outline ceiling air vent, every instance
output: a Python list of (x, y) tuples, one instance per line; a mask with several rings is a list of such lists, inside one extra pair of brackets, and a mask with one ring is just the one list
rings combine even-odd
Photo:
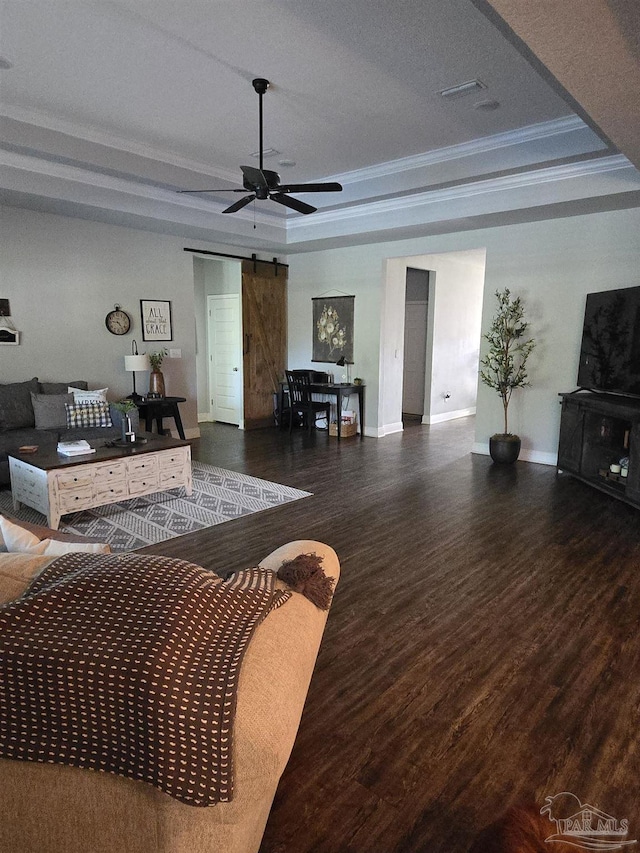
[(454, 99), (473, 94), (477, 94), (480, 90), (484, 90), (488, 87), (476, 78), (475, 80), (469, 81), (444, 89), (439, 92), (440, 96), (446, 99)]
[[(277, 150), (273, 148), (267, 148), (263, 150), (262, 155), (265, 158), (273, 157), (281, 153)], [(260, 151), (257, 151), (250, 154), (251, 157), (258, 159), (260, 156)]]
[(473, 104), (473, 108), (480, 111), (485, 111), (487, 112), (497, 110), (500, 106), (500, 102), (494, 99), (486, 99)]

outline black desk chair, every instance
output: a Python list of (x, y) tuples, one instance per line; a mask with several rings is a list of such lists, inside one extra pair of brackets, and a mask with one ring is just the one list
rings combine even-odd
[(311, 393), (309, 371), (287, 371), (286, 376), (289, 393), (290, 406), (289, 433), (293, 427), (294, 413), (300, 413), (305, 418), (310, 432), (315, 427), (318, 413), (324, 413), (328, 427), (330, 416), (330, 403), (326, 401), (313, 401)]

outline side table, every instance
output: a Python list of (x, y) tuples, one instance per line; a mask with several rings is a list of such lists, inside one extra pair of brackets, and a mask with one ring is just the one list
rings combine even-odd
[(153, 399), (145, 398), (138, 404), (140, 416), (145, 422), (145, 430), (150, 433), (153, 431), (153, 423), (155, 419), (158, 434), (164, 435), (163, 418), (173, 418), (180, 438), (185, 441), (185, 436), (180, 414), (179, 409), (179, 403), (186, 402), (186, 398), (182, 397), (165, 397)]

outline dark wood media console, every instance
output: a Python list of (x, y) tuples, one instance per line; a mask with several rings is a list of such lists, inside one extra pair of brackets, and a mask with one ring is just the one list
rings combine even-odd
[[(627, 503), (640, 508), (640, 399), (579, 391), (560, 394), (562, 408), (557, 467), (559, 472), (565, 472)], [(627, 474), (611, 472), (610, 465), (616, 465), (625, 457), (629, 458)]]

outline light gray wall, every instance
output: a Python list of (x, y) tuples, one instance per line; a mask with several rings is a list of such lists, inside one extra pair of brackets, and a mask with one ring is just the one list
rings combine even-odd
[[(558, 392), (575, 389), (586, 292), (637, 285), (640, 266), (640, 210), (634, 209), (289, 256), (289, 365), (311, 368), (312, 320), (311, 297), (330, 293), (355, 294), (354, 374), (366, 380), (366, 425), (377, 435), (394, 426), (386, 406), (401, 383), (401, 358), (394, 357), (396, 348), (401, 354), (403, 321), (388, 323), (397, 314), (403, 317), (404, 279), (399, 293), (387, 278), (391, 260), (472, 250), (487, 251), (482, 328), (487, 330), (494, 307), (494, 291), (506, 286), (523, 297), (533, 332), (539, 343), (531, 359), (531, 387), (514, 395), (510, 411), (511, 429), (523, 437), (523, 458), (551, 463), (555, 462), (559, 422)], [(13, 320), (23, 335), (21, 346), (0, 346), (0, 382), (20, 381), (36, 375), (46, 381), (85, 377), (93, 387), (109, 386), (111, 399), (131, 393), (131, 376), (124, 371), (124, 355), (130, 352), (132, 337), (141, 343), (139, 298), (171, 299), (174, 325), (172, 347), (181, 349), (183, 358), (164, 361), (168, 392), (189, 398), (183, 408), (185, 427), (197, 435), (194, 271), (192, 255), (184, 252), (182, 239), (16, 208), (0, 208), (0, 297), (10, 298)], [(485, 451), (490, 435), (501, 427), (500, 398), (484, 385), (478, 386), (476, 449)], [(121, 338), (108, 334), (103, 319), (117, 301), (134, 319), (133, 332)], [(232, 253), (230, 246), (194, 244), (203, 249)]]
[[(158, 351), (163, 344), (142, 341), (140, 299), (164, 299), (172, 301), (173, 339), (166, 346), (181, 350), (181, 359), (166, 358), (163, 364), (167, 394), (188, 398), (180, 407), (187, 437), (198, 435), (196, 403), (194, 272), (192, 254), (183, 251), (183, 239), (67, 217), (0, 206), (0, 297), (10, 299), (13, 322), (22, 334), (20, 346), (0, 346), (0, 382), (21, 381), (35, 376), (48, 382), (85, 378), (91, 387), (109, 387), (108, 398), (114, 400), (132, 393), (132, 375), (124, 371), (124, 356), (131, 353), (131, 341), (136, 339), (140, 352)], [(124, 336), (114, 336), (106, 330), (104, 318), (117, 302), (132, 316), (132, 331)], [(148, 374), (136, 374), (137, 391), (148, 391)], [(201, 248), (230, 252), (230, 247), (210, 245)]]
[[(389, 323), (404, 298), (404, 290), (388, 280), (390, 259), (410, 259), (413, 267), (417, 256), (472, 250), (486, 251), (482, 330), (488, 329), (494, 309), (494, 292), (508, 286), (515, 295), (522, 295), (538, 346), (531, 357), (529, 374), (533, 387), (515, 393), (510, 409), (511, 429), (523, 438), (522, 459), (555, 464), (559, 424), (558, 392), (575, 389), (586, 292), (639, 284), (640, 254), (640, 210), (632, 209), (559, 219), (290, 256), (290, 280), (295, 291), (290, 300), (305, 322), (293, 325), (290, 317), (290, 339), (301, 354), (309, 351), (311, 337), (310, 322), (310, 297), (335, 288), (356, 293), (355, 360), (371, 366), (369, 372), (361, 369), (368, 383), (366, 424), (381, 434), (396, 427), (385, 404), (401, 381), (395, 352), (401, 345), (401, 323)], [(497, 395), (481, 383), (478, 388), (475, 450), (488, 453), (488, 438), (501, 427), (501, 404)], [(380, 392), (384, 403), (380, 407), (373, 366), (377, 357), (380, 363)], [(375, 336), (376, 318), (382, 333)]]
[[(485, 254), (481, 249), (394, 259), (387, 264), (387, 288), (397, 292), (408, 268), (430, 269), (430, 301), (428, 318), (430, 349), (428, 356), (427, 398), (425, 408), (425, 422), (432, 423), (475, 413), (485, 264)], [(396, 311), (387, 315), (384, 338), (393, 333), (393, 326), (405, 318)], [(385, 400), (385, 423), (395, 423), (400, 414), (390, 408), (396, 401)], [(396, 358), (389, 361), (392, 371)]]

